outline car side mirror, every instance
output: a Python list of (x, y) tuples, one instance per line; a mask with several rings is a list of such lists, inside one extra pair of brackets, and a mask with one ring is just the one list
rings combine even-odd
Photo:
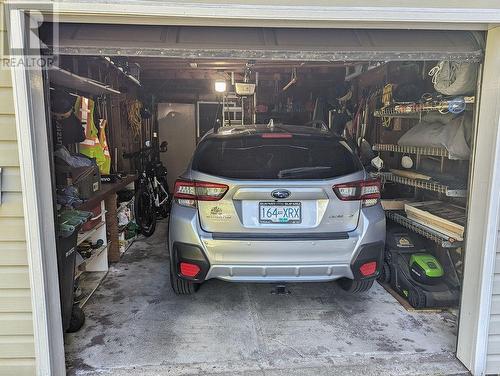
[(166, 152), (168, 147), (168, 143), (167, 141), (163, 141), (160, 145), (159, 150), (160, 148), (160, 152)]

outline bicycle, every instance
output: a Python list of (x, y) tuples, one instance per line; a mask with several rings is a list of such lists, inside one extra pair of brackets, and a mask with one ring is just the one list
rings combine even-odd
[(163, 165), (159, 158), (159, 153), (167, 151), (167, 143), (163, 141), (159, 148), (156, 142), (153, 147), (147, 142), (146, 147), (135, 152), (122, 154), (125, 159), (133, 158), (138, 175), (136, 185), (134, 209), (136, 221), (141, 233), (147, 237), (151, 236), (154, 232), (156, 228), (156, 221), (158, 216), (165, 218), (169, 215), (171, 203), (171, 196), (167, 182), (167, 170)]

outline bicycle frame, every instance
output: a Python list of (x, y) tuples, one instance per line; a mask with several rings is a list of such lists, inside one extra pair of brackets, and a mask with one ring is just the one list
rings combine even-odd
[[(148, 192), (152, 199), (152, 201), (157, 209), (161, 208), (161, 206), (166, 204), (170, 198), (170, 195), (168, 191), (168, 187), (165, 187), (158, 178), (157, 171), (155, 167), (155, 163), (161, 163), (157, 155), (158, 147), (148, 147), (137, 152), (128, 154), (129, 157), (133, 157), (139, 174), (139, 184), (145, 184)], [(160, 198), (161, 194), (165, 196), (161, 200)]]

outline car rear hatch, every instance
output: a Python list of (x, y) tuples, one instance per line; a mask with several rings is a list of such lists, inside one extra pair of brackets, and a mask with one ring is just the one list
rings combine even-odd
[(288, 238), (310, 236), (317, 239), (329, 239), (356, 229), (362, 202), (360, 195), (360, 182), (364, 182), (365, 174), (358, 159), (343, 140), (328, 135), (302, 134), (281, 132), (249, 134), (227, 137), (210, 137), (200, 144), (193, 159), (190, 181), (179, 181), (175, 191), (189, 192), (182, 185), (192, 185), (191, 193), (195, 192), (201, 227), (204, 231), (238, 237), (264, 236), (271, 237), (286, 234)]

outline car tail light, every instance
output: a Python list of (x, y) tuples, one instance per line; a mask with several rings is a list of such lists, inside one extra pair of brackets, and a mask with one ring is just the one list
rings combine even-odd
[(194, 278), (199, 273), (201, 269), (198, 265), (184, 262), (180, 262), (180, 271), (181, 275), (188, 277)]
[(364, 207), (372, 206), (376, 204), (380, 198), (380, 181), (377, 179), (371, 179), (369, 180), (365, 180), (335, 185), (333, 189), (338, 198), (343, 201), (348, 201), (361, 200)]
[(377, 263), (376, 261), (372, 261), (364, 264), (359, 268), (360, 273), (365, 277), (375, 274), (377, 267)]
[(180, 179), (175, 182), (174, 194), (174, 198), (178, 204), (185, 206), (195, 207), (198, 200), (199, 201), (219, 201), (225, 194), (229, 187), (224, 184), (196, 181), (184, 180)]

